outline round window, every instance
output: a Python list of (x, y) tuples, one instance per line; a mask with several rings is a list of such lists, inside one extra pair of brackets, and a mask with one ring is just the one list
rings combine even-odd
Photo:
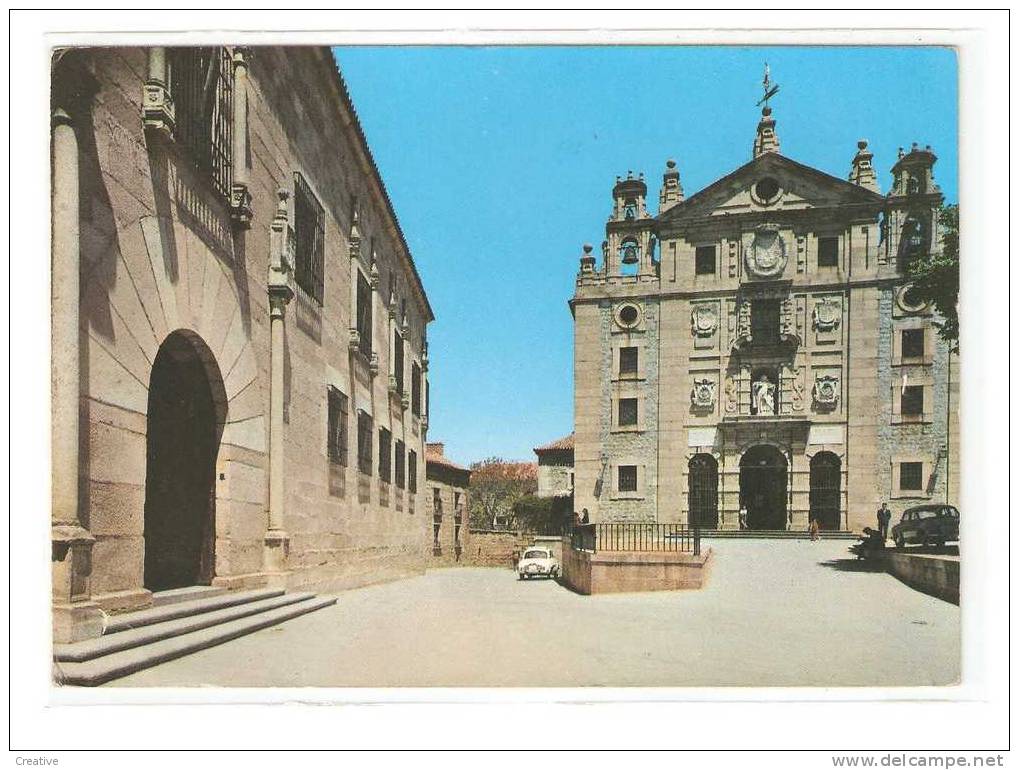
[(766, 177), (758, 182), (755, 186), (755, 193), (758, 198), (765, 202), (769, 202), (777, 197), (780, 189), (777, 181), (770, 177)]
[(637, 307), (633, 305), (625, 305), (618, 311), (618, 318), (622, 325), (627, 326), (634, 326), (637, 322), (639, 318), (639, 311)]

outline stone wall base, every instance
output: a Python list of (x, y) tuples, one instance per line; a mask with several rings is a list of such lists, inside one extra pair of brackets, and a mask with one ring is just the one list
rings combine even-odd
[(96, 595), (92, 597), (96, 604), (105, 612), (111, 614), (121, 613), (144, 609), (152, 607), (152, 592), (143, 588), (138, 589), (110, 592)]
[(914, 589), (957, 605), (960, 603), (960, 562), (958, 557), (932, 554), (914, 554), (904, 551), (886, 550), (884, 557), (887, 572)]
[(564, 544), (563, 564), (563, 580), (572, 590), (585, 595), (608, 593), (635, 592), (667, 590), (700, 589), (706, 584), (713, 561), (711, 548), (707, 548), (699, 555), (683, 552), (593, 552), (573, 550), (568, 544)]
[(105, 614), (98, 604), (93, 601), (83, 601), (65, 604), (55, 604), (52, 609), (53, 631), (53, 638), (54, 644), (72, 643), (101, 636), (105, 627)]

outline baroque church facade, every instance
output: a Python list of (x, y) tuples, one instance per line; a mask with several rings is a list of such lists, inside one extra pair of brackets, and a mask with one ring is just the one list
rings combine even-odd
[(570, 305), (575, 325), (575, 507), (589, 509), (592, 521), (656, 521), (738, 530), (740, 507), (747, 508), (747, 528), (757, 530), (806, 530), (813, 519), (825, 530), (858, 530), (875, 523), (875, 511), (885, 500), (895, 513), (925, 500), (954, 502), (959, 492), (958, 358), (936, 334), (933, 311), (911, 293), (905, 265), (916, 254), (941, 247), (938, 217), (943, 198), (932, 173), (936, 158), (930, 147), (898, 150), (890, 193), (881, 194), (873, 157), (865, 141), (859, 142), (846, 181), (781, 155), (773, 110), (766, 103), (753, 141), (753, 160), (686, 198), (677, 165), (670, 159), (663, 177), (657, 214), (649, 212), (644, 175), (617, 177), (600, 261), (586, 244)]

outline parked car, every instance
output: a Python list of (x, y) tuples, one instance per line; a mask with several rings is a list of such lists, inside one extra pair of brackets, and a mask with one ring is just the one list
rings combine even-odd
[(947, 541), (959, 541), (959, 510), (953, 506), (945, 504), (924, 504), (908, 508), (903, 514), (899, 523), (892, 527), (891, 536), (897, 548), (902, 548), (908, 544), (936, 545), (943, 546)]
[(548, 578), (558, 578), (560, 571), (560, 566), (550, 549), (542, 547), (532, 547), (525, 550), (517, 565), (518, 579), (522, 580), (533, 577), (544, 576)]

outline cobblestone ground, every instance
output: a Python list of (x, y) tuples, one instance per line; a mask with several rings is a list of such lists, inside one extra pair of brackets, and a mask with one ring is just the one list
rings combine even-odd
[(421, 577), (344, 592), (335, 606), (115, 681), (110, 686), (510, 686), (945, 685), (958, 680), (960, 667), (960, 608), (912, 590), (886, 574), (862, 570), (847, 554), (848, 541), (712, 541), (716, 559), (709, 586), (701, 591), (579, 596), (550, 581), (518, 581), (510, 570), (465, 568), (432, 571)]

